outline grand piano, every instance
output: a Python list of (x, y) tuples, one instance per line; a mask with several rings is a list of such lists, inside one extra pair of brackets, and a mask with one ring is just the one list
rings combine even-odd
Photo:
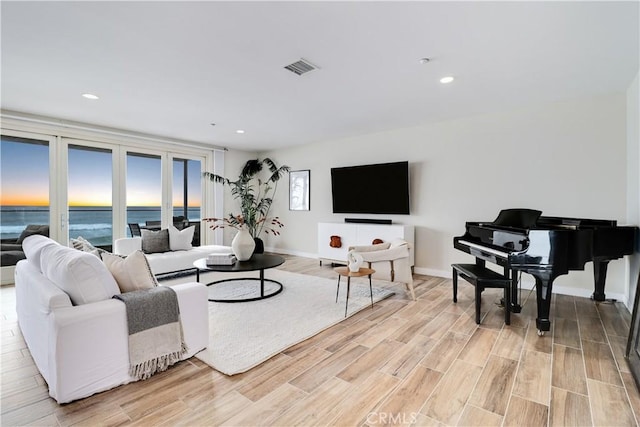
[(605, 301), (605, 284), (608, 262), (633, 253), (636, 247), (638, 228), (631, 226), (618, 226), (615, 220), (604, 220), (541, 216), (541, 211), (526, 209), (507, 209), (501, 211), (497, 218), (490, 222), (467, 222), (465, 235), (453, 238), (454, 247), (476, 257), (476, 264), (484, 267), (487, 261), (503, 267), (505, 276), (512, 280), (511, 301), (505, 301), (511, 311), (517, 313), (522, 310), (518, 303), (517, 272), (529, 273), (536, 279), (537, 315), (536, 324), (539, 336), (550, 330), (550, 306), (554, 279), (573, 270), (583, 270), (586, 262), (593, 262), (595, 283), (592, 298), (597, 301)]

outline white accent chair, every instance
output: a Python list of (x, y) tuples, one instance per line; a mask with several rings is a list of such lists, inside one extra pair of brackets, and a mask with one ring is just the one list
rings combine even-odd
[(352, 250), (362, 255), (364, 261), (368, 263), (369, 267), (377, 271), (372, 277), (393, 282), (404, 283), (411, 296), (412, 300), (416, 300), (413, 284), (412, 272), (409, 260), (410, 252), (410, 244), (406, 241), (402, 239), (397, 239), (392, 241), (377, 244), (361, 246), (349, 246), (348, 251)]

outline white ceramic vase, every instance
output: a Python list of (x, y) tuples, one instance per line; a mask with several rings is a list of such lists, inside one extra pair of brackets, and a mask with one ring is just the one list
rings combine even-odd
[(238, 261), (245, 261), (251, 258), (252, 255), (255, 248), (255, 243), (254, 241), (245, 225), (238, 232), (233, 239), (231, 244), (232, 250)]
[(348, 267), (351, 272), (358, 272), (360, 268), (364, 263), (364, 259), (363, 259), (362, 255), (354, 251), (350, 251), (347, 256), (348, 262)]

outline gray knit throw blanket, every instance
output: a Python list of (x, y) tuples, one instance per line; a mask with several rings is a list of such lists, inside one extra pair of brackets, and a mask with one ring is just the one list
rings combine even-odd
[(183, 337), (176, 292), (169, 287), (158, 286), (150, 289), (129, 292), (112, 296), (125, 304), (127, 317), (129, 336), (128, 342), (129, 346), (130, 369), (129, 374), (137, 380), (147, 379), (155, 373), (163, 371), (180, 360), (181, 357), (187, 350)]

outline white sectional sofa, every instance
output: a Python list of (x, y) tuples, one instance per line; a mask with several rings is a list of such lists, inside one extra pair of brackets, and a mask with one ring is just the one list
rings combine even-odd
[[(212, 253), (226, 253), (231, 252), (231, 248), (227, 246), (213, 245), (207, 245), (205, 246), (195, 246), (188, 250), (179, 250), (164, 252), (146, 254), (150, 267), (155, 275), (181, 271), (194, 268), (193, 262), (199, 258), (203, 258)], [(114, 253), (126, 256), (138, 250), (142, 250), (142, 241), (141, 237), (128, 237), (115, 240)]]
[[(133, 381), (129, 373), (128, 329), (125, 305), (111, 296), (120, 292), (117, 284), (106, 267), (99, 258), (92, 254), (63, 246), (44, 236), (32, 236), (24, 240), (26, 259), (18, 262), (15, 273), (16, 305), (19, 325), (35, 363), (48, 385), (50, 396), (60, 403), (70, 402)], [(207, 290), (203, 284), (193, 282), (172, 286), (177, 296), (187, 353), (182, 356), (183, 361), (208, 346), (208, 313)]]

